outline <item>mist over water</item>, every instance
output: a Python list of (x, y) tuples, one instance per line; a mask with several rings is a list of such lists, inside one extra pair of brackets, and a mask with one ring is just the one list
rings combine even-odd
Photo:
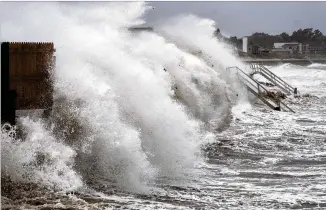
[[(53, 41), (56, 47), (56, 66), (53, 73), (54, 83), (54, 109), (49, 121), (43, 122), (38, 119), (23, 118), (21, 126), (27, 135), (17, 141), (8, 136), (7, 132), (2, 133), (6, 140), (2, 147), (2, 155), (5, 159), (2, 165), (11, 179), (23, 182), (34, 182), (63, 189), (75, 189), (95, 180), (103, 180), (115, 187), (129, 191), (143, 191), (158, 177), (181, 177), (186, 170), (193, 167), (195, 163), (202, 160), (201, 147), (207, 143), (214, 141), (214, 131), (227, 124), (225, 120), (230, 117), (231, 101), (230, 97), (231, 89), (220, 75), (223, 68), (227, 65), (225, 61), (215, 68), (207, 64), (204, 60), (193, 55), (187, 50), (179, 47), (175, 42), (155, 33), (132, 34), (127, 28), (144, 22), (141, 17), (149, 7), (143, 3), (110, 3), (104, 4), (78, 3), (74, 4), (60, 3), (7, 3), (2, 15), (5, 21), (2, 25), (2, 39), (9, 41)], [(215, 38), (205, 34), (213, 32), (208, 21), (207, 26), (211, 31), (197, 32), (196, 36), (220, 48), (221, 56), (223, 47)], [(40, 155), (50, 161), (40, 162), (31, 168), (25, 165), (33, 165)], [(24, 152), (10, 155), (12, 147)], [(230, 65), (237, 59), (228, 54)], [(15, 12), (7, 13), (11, 8), (15, 8)], [(203, 21), (199, 18), (193, 21)], [(187, 24), (184, 29), (189, 29)]]

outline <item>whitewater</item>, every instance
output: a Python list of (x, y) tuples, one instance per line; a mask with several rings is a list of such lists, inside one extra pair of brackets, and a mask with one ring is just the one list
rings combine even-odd
[(301, 98), (288, 97), (286, 101), (297, 113), (278, 112), (270, 110), (251, 97), (238, 81), (233, 73), (226, 71), (226, 67), (237, 66), (248, 71), (248, 66), (235, 56), (231, 47), (214, 37), (214, 32), (217, 26), (214, 21), (193, 15), (184, 15), (172, 17), (156, 27), (154, 32), (131, 32), (127, 28), (146, 23), (144, 16), (152, 7), (148, 4), (140, 2), (122, 3), (105, 3), (5, 2), (1, 8), (1, 41), (54, 42), (56, 50), (56, 64), (51, 73), (54, 90), (54, 105), (50, 118), (44, 119), (37, 116), (19, 117), (16, 127), (2, 124), (1, 139), (1, 204), (3, 209), (212, 209), (275, 209), (326, 208), (326, 66), (322, 64), (312, 64), (306, 67), (286, 64), (267, 67), (301, 92)]

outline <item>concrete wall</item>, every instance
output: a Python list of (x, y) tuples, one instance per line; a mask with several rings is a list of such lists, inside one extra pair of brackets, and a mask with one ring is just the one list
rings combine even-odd
[(296, 65), (307, 66), (312, 64), (313, 63), (317, 63), (326, 64), (326, 59), (310, 59), (312, 60), (304, 59), (243, 59), (242, 61), (246, 63), (261, 63), (261, 64), (270, 66), (279, 65), (284, 63), (288, 63)]

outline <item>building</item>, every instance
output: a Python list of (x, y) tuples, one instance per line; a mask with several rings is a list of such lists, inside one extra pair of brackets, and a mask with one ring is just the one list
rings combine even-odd
[(248, 49), (248, 53), (254, 55), (258, 55), (265, 56), (269, 55), (269, 52), (271, 52), (267, 49), (266, 49), (259, 45), (254, 44), (250, 43), (252, 44), (249, 44)]
[(255, 45), (251, 43), (248, 48), (248, 51), (250, 54), (257, 55), (259, 54), (259, 47), (261, 46)]
[(276, 49), (272, 49), (271, 51), (274, 55), (275, 54), (283, 56), (289, 56), (293, 54), (293, 49), (287, 49), (280, 48)]
[(260, 55), (265, 56), (269, 55), (269, 50), (262, 47), (258, 45), (254, 44), (251, 41), (248, 45), (248, 37), (243, 37), (242, 40), (243, 45), (242, 48), (242, 54), (253, 55)]
[(292, 50), (293, 55), (294, 54), (298, 53), (302, 54), (311, 53), (315, 53), (326, 52), (326, 49), (325, 42), (315, 41), (316, 42), (311, 42), (303, 44), (303, 43), (294, 42), (288, 43), (274, 43), (274, 48), (277, 49), (283, 49)]
[(292, 50), (293, 53), (298, 53), (300, 48), (299, 45), (302, 43), (298, 44), (300, 43), (286, 43), (288, 44), (284, 44), (282, 47), (282, 49)]
[(326, 52), (326, 45), (324, 41), (322, 42), (318, 41), (314, 41), (316, 42), (311, 42), (307, 44), (307, 48), (310, 53), (319, 53)]
[(242, 51), (245, 53), (248, 53), (248, 37), (243, 37), (242, 39), (243, 47)]
[(274, 43), (274, 48), (276, 49), (280, 49), (284, 48), (282, 49), (289, 48), (287, 49), (299, 48), (299, 42), (289, 42), (287, 43)]
[(259, 50), (260, 55), (264, 56), (268, 56), (270, 54), (270, 50), (260, 47)]
[[(288, 43), (274, 43), (274, 49), (284, 49), (290, 52), (291, 50), (292, 52), (290, 53), (294, 54), (298, 53), (302, 53), (303, 48), (302, 47), (302, 43), (296, 42), (290, 42)], [(278, 52), (285, 52), (287, 51), (283, 51), (281, 50)]]

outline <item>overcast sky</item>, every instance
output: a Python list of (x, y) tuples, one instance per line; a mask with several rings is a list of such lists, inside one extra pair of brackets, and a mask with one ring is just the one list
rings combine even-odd
[(184, 14), (191, 13), (214, 20), (217, 24), (217, 27), (221, 29), (222, 34), (236, 36), (243, 36), (250, 35), (255, 32), (265, 32), (271, 34), (278, 34), (282, 32), (292, 33), (296, 29), (309, 27), (321, 30), (325, 36), (326, 32), (326, 2), (147, 2), (155, 8), (155, 9), (149, 11), (146, 17), (148, 24), (155, 27), (155, 23), (165, 18), (180, 14)]

